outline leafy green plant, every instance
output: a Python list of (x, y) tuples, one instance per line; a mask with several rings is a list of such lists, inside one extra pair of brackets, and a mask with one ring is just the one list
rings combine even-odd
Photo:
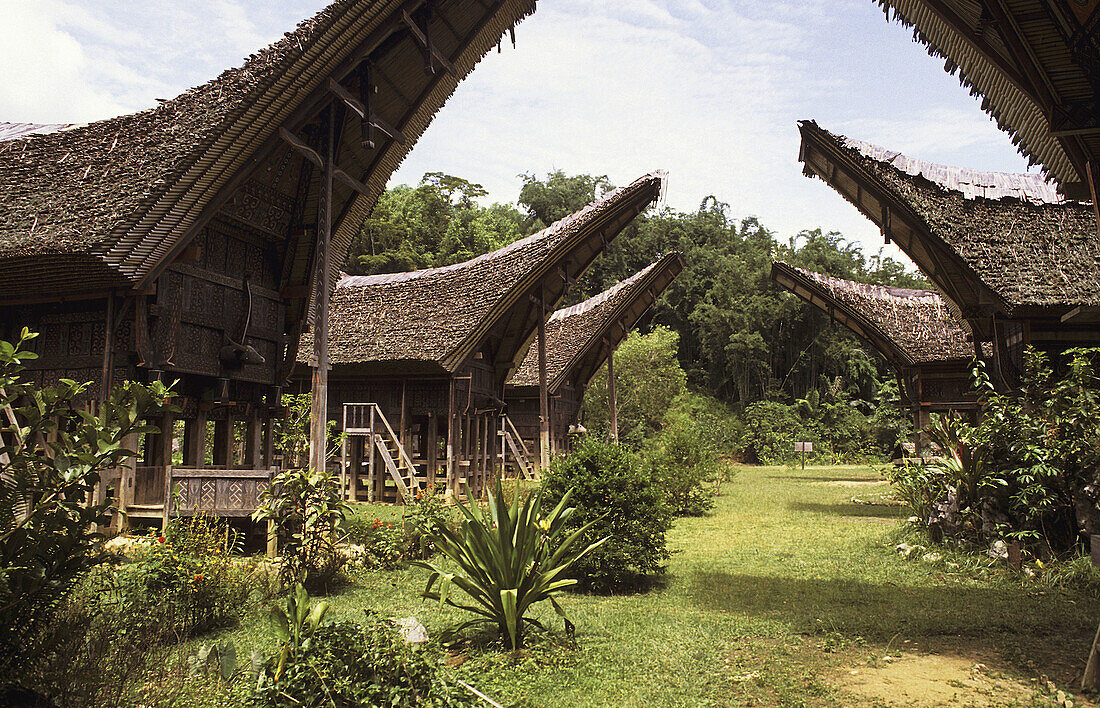
[(135, 551), (132, 562), (121, 564), (115, 571), (115, 583), (104, 588), (104, 594), (114, 599), (129, 614), (134, 625), (144, 624), (148, 634), (158, 630), (162, 635), (160, 641), (169, 642), (201, 634), (211, 630), (236, 624), (243, 614), (251, 591), (250, 578), (245, 568), (236, 566), (226, 552), (220, 540), (214, 537), (209, 544), (192, 543), (190, 547), (178, 547), (165, 536), (153, 535), (145, 548)]
[(440, 485), (428, 484), (425, 488), (417, 492), (412, 502), (403, 507), (402, 527), (404, 531), (406, 541), (404, 551), (406, 557), (412, 559), (426, 559), (432, 556), (436, 550), (431, 540), (431, 534), (440, 528), (450, 526), (453, 522), (453, 515), (444, 503), (444, 487)]
[(284, 671), (288, 660), (297, 656), (304, 648), (308, 648), (308, 642), (321, 623), (329, 608), (329, 602), (323, 601), (312, 605), (308, 592), (302, 583), (294, 583), (285, 600), (285, 607), (273, 606), (269, 614), (275, 637), (281, 642), (280, 649), (273, 676), (274, 681), (278, 682)]
[(643, 449), (643, 454), (650, 468), (653, 478), (664, 491), (670, 509), (675, 516), (700, 516), (713, 509), (720, 465), (717, 452), (707, 445), (706, 439), (694, 420), (684, 415), (676, 415), (671, 417), (660, 434), (650, 440)]
[(344, 528), (345, 534), (344, 539), (349, 545), (342, 549), (348, 556), (351, 562), (367, 569), (393, 570), (400, 567), (411, 544), (403, 530), (391, 522), (383, 522), (377, 518), (369, 522), (364, 518), (354, 518), (347, 521)]
[(343, 499), (336, 480), (328, 473), (297, 469), (289, 469), (278, 473), (269, 489), (262, 491), (258, 508), (252, 517), (254, 521), (272, 521), (276, 527), (283, 560), (281, 575), (284, 583), (302, 582), (312, 589), (328, 590), (337, 580), (343, 564), (342, 557), (336, 552), (333, 535), (336, 528), (342, 524), (350, 507)]
[(562, 500), (569, 491), (576, 510), (566, 525), (572, 530), (584, 529), (580, 538), (581, 544), (590, 544), (606, 537), (608, 541), (573, 564), (572, 575), (578, 579), (578, 588), (600, 592), (627, 590), (646, 583), (648, 576), (662, 572), (669, 555), (666, 538), (672, 517), (662, 489), (655, 483), (642, 462), (624, 446), (605, 443), (589, 435), (570, 455), (555, 460), (542, 477), (548, 504)]
[[(573, 549), (577, 542), (593, 525), (594, 521), (571, 530), (568, 523), (577, 510), (569, 505), (572, 494), (567, 492), (550, 512), (543, 517), (543, 491), (532, 493), (509, 504), (504, 501), (502, 488), (498, 478), (494, 494), (490, 492), (485, 509), (458, 504), (464, 519), (457, 532), (441, 524), (425, 534), (442, 554), (458, 566), (458, 572), (452, 572), (424, 560), (413, 563), (432, 572), (422, 596), (478, 615), (455, 630), (480, 623), (495, 624), (502, 637), (507, 637), (513, 650), (522, 649), (526, 623), (542, 626), (538, 622), (525, 616), (530, 606), (548, 599), (556, 612), (571, 626), (553, 595), (578, 582), (567, 576), (571, 566), (605, 542), (606, 538), (595, 541), (578, 551)], [(473, 604), (457, 602), (451, 597), (452, 587), (457, 587), (469, 596)]]
[(376, 615), (368, 612), (365, 623), (341, 621), (318, 625), (312, 629), (297, 651), (282, 660), (282, 653), (271, 658), (260, 675), (256, 691), (250, 696), (247, 705), (257, 708), (291, 708), (312, 707), (357, 708), (361, 706), (473, 706), (474, 697), (465, 690), (446, 680), (439, 667), (420, 652), (406, 645), (390, 624)]
[(22, 378), (23, 363), (36, 357), (22, 346), (36, 336), (24, 327), (17, 342), (0, 341), (0, 407), (7, 411), (0, 418), (0, 623), (0, 675), (11, 678), (18, 667), (36, 656), (35, 638), (77, 582), (92, 567), (103, 560), (98, 548), (102, 538), (94, 526), (108, 522), (113, 500), (89, 503), (105, 471), (118, 467), (136, 454), (124, 446), (128, 435), (157, 431), (143, 422), (149, 416), (173, 409), (166, 402), (172, 393), (161, 383), (145, 386), (130, 382), (112, 392), (95, 415), (74, 404), (89, 385), (62, 378), (58, 385), (38, 388)]

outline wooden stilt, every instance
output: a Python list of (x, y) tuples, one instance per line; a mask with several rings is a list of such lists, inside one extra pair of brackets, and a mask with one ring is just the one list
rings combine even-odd
[(539, 309), (537, 335), (537, 347), (539, 378), (540, 443), (539, 447), (540, 457), (540, 466), (545, 469), (549, 466), (550, 454), (550, 421), (546, 356), (546, 337), (545, 328), (546, 312), (545, 293), (540, 290), (539, 297)]
[(608, 389), (608, 396), (610, 435), (612, 442), (617, 444), (619, 441), (619, 437), (617, 413), (617, 400), (614, 369), (614, 347), (611, 347), (607, 363)]
[(262, 467), (263, 449), (263, 424), (258, 407), (253, 406), (247, 425), (245, 447), (245, 456), (244, 463), (246, 467), (254, 469)]
[(233, 419), (228, 416), (223, 420), (217, 420), (214, 424), (213, 459), (213, 464), (229, 468), (233, 466)]

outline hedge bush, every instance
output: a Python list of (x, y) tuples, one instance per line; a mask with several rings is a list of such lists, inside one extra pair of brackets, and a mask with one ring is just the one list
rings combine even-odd
[(662, 489), (652, 478), (638, 457), (622, 446), (605, 443), (590, 435), (570, 455), (556, 459), (544, 476), (548, 505), (555, 505), (569, 489), (574, 489), (572, 503), (577, 510), (569, 521), (570, 528), (579, 528), (593, 520), (597, 521), (578, 541), (579, 546), (584, 547), (606, 536), (609, 540), (574, 566), (573, 575), (578, 581), (578, 588), (600, 592), (624, 590), (639, 586), (649, 576), (663, 572), (665, 562), (671, 557), (666, 544), (666, 533), (671, 525), (671, 514)]

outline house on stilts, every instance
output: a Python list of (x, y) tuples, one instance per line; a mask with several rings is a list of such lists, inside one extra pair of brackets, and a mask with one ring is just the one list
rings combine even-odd
[[(544, 326), (547, 315), (560, 303), (570, 285), (636, 215), (658, 198), (663, 180), (654, 173), (612, 192), (549, 227), (498, 250), (459, 264), (409, 272), (339, 278), (331, 297), (328, 349), (331, 364), (327, 417), (347, 434), (340, 464), (351, 500), (401, 501), (429, 484), (442, 485), (452, 494), (480, 493), (499, 468), (505, 430), (504, 386), (530, 348), (545, 347)], [(315, 348), (304, 346), (299, 356), (298, 380), (303, 384), (316, 365)]]
[(97, 494), (117, 496), (128, 520), (166, 521), (172, 513), (248, 517), (270, 480), (274, 463), (272, 420), (280, 414), (280, 393), (296, 362), (299, 337), (326, 294), (351, 240), (395, 169), (450, 94), (481, 57), (534, 8), (534, 0), (481, 3), (458, 0), (340, 0), (217, 78), (146, 111), (80, 126), (0, 124), (0, 338), (11, 339), (24, 325), (42, 334), (31, 345), (41, 358), (29, 363), (29, 375), (43, 386), (64, 378), (93, 382), (84, 402), (91, 409), (119, 381), (159, 379), (173, 384), (181, 415), (153, 421), (163, 432), (144, 436), (139, 462), (105, 480)]
[(1052, 184), (1037, 174), (987, 173), (932, 164), (825, 131), (813, 122), (801, 122), (801, 159), (807, 175), (820, 177), (881, 228), (884, 235), (910, 257), (944, 297), (947, 304), (972, 334), (975, 342), (991, 346), (993, 381), (1002, 391), (1016, 388), (1023, 373), (1025, 347), (1030, 345), (1057, 360), (1059, 353), (1070, 347), (1100, 345), (1100, 246), (1091, 204), (1064, 200)]
[(505, 392), (509, 422), (512, 426), (509, 443), (519, 445), (535, 459), (541, 458), (540, 421), (540, 392), (544, 387), (548, 395), (550, 423), (549, 430), (550, 454), (570, 451), (570, 431), (579, 423), (580, 407), (585, 391), (597, 373), (607, 363), (612, 436), (617, 438), (616, 395), (614, 385), (614, 351), (685, 267), (680, 253), (669, 253), (637, 273), (581, 303), (555, 311), (546, 321), (546, 352), (544, 369), (540, 369), (537, 348), (530, 348), (522, 363), (508, 381)]
[(772, 280), (828, 315), (830, 319), (844, 325), (877, 351), (896, 372), (902, 405), (911, 411), (917, 438), (914, 442), (921, 448), (922, 439), (919, 434), (931, 423), (931, 413), (957, 412), (973, 419), (979, 406), (971, 381), (971, 367), (975, 354), (972, 337), (936, 291), (872, 285), (831, 276), (776, 261), (771, 270)]

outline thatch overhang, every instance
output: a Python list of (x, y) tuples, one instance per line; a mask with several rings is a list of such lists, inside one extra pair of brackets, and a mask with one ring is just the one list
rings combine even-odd
[[(333, 368), (382, 373), (413, 364), (453, 375), (479, 353), (496, 373), (500, 387), (517, 366), (535, 334), (543, 310), (539, 298), (551, 309), (559, 304), (570, 282), (584, 273), (605, 247), (638, 213), (659, 198), (662, 179), (654, 173), (607, 194), (577, 212), (532, 235), (493, 252), (459, 264), (410, 272), (340, 278), (331, 299), (329, 353)], [(304, 340), (298, 362), (314, 366), (311, 346)]]
[(916, 365), (956, 361), (970, 361), (974, 355), (973, 342), (961, 323), (952, 314), (937, 291), (901, 288), (867, 284), (818, 273), (781, 262), (774, 262), (771, 271), (771, 279), (848, 328), (874, 348), (898, 371)]
[[(644, 269), (592, 298), (573, 306), (557, 310), (546, 321), (546, 353), (548, 390), (552, 395), (564, 384), (569, 383), (581, 389), (587, 386), (616, 347), (684, 268), (683, 256), (673, 251)], [(539, 383), (538, 353), (536, 346), (531, 346), (521, 365), (507, 382), (514, 387), (537, 387)]]
[(1090, 205), (1059, 199), (1054, 189), (1039, 176), (987, 173), (935, 165), (825, 131), (810, 120), (799, 123), (802, 139), (800, 157), (807, 175), (820, 177), (872, 221), (913, 260), (971, 326), (981, 342), (992, 338), (990, 318), (1042, 316), (1056, 319), (1074, 309), (1100, 307), (1100, 249)]
[(1100, 173), (1100, 0), (1009, 1), (1005, 0), (876, 0), (887, 12), (914, 30), (914, 35), (932, 55), (946, 60), (946, 70), (958, 73), (961, 83), (983, 99), (982, 105), (1031, 162), (1040, 164), (1048, 175), (1058, 182), (1066, 196), (1083, 199), (1089, 194), (1089, 163), (1095, 179)]
[[(360, 139), (359, 115), (344, 109), (336, 167), (365, 186), (365, 194), (338, 180), (333, 194), (333, 263), (341, 262), (349, 243), (393, 172), (459, 82), (506, 32), (534, 9), (535, 0), (434, 0), (338, 0), (236, 68), (153, 109), (76, 127), (54, 126), (52, 131), (8, 126), (0, 146), (0, 298), (67, 297), (118, 288), (145, 289), (224, 207), (237, 214), (257, 207), (250, 186), (269, 187), (271, 173), (285, 170), (286, 160), (302, 160), (280, 137), (280, 127), (308, 141), (320, 113), (334, 104), (330, 78), (349, 94), (366, 100), (379, 125), (387, 125), (402, 137), (396, 140), (376, 129), (374, 147)], [(271, 194), (286, 212), (309, 213), (316, 209), (316, 187), (306, 195)], [(426, 27), (437, 56), (429, 73), (420, 41)], [(303, 239), (296, 248), (304, 263), (294, 270), (308, 270), (311, 245)], [(298, 272), (287, 285), (302, 281)]]

